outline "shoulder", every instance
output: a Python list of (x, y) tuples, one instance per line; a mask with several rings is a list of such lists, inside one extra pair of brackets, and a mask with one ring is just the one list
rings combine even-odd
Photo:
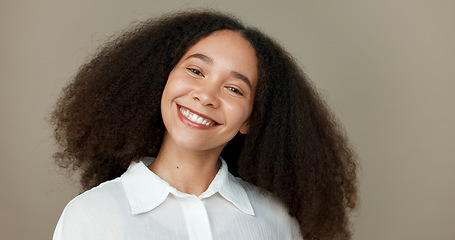
[(251, 204), (253, 207), (256, 215), (256, 211), (261, 211), (266, 209), (273, 210), (274, 214), (278, 213), (281, 214), (288, 215), (287, 212), (288, 212), (284, 204), (275, 197), (271, 193), (261, 189), (256, 186), (249, 183), (237, 177), (237, 180), (242, 186), (247, 194)]
[(102, 183), (98, 186), (86, 191), (79, 195), (69, 202), (64, 211), (94, 211), (96, 212), (105, 208), (109, 207), (119, 201), (124, 193), (122, 185), (119, 178)]
[(83, 239), (85, 235), (90, 235), (91, 232), (96, 232), (98, 228), (103, 228), (106, 226), (106, 222), (112, 223), (119, 217), (115, 217), (126, 213), (129, 211), (128, 204), (125, 204), (126, 199), (121, 182), (117, 179), (115, 179), (101, 184), (79, 195), (69, 202), (64, 209), (61, 215), (54, 233), (54, 239)]
[(297, 221), (294, 217), (290, 216), (287, 207), (277, 198), (272, 194), (238, 178), (237, 177), (238, 182), (242, 185), (246, 192), (250, 201), (255, 213), (255, 217), (260, 221), (265, 223), (276, 230), (282, 236), (289, 236), (289, 239), (303, 239), (300, 234), (300, 229), (299, 225)]

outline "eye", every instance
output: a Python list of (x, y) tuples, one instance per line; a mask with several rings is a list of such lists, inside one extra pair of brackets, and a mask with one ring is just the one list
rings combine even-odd
[(201, 71), (197, 70), (199, 69), (191, 68), (187, 68), (187, 70), (188, 70), (192, 73), (196, 75), (204, 77), (204, 76)]
[(240, 90), (236, 88), (231, 86), (228, 86), (225, 88), (232, 92), (241, 96), (245, 95), (240, 91)]

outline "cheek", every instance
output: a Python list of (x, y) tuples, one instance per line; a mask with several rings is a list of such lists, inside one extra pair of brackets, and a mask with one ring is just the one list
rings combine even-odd
[(169, 100), (168, 99), (168, 89), (169, 83), (167, 83), (163, 91), (161, 99), (161, 107), (162, 109)]
[(178, 94), (181, 84), (177, 84), (179, 83), (174, 79), (176, 78), (169, 78), (167, 82), (163, 91), (162, 97), (161, 102), (162, 100), (162, 103), (171, 101), (172, 97), (173, 98)]
[(167, 96), (172, 98), (186, 93), (191, 87), (191, 82), (186, 75), (178, 71), (174, 72), (171, 72), (168, 78), (163, 94), (163, 96), (165, 92)]
[(172, 101), (175, 97), (175, 85), (171, 79), (169, 79), (164, 88), (161, 99), (161, 113), (164, 114), (169, 108)]
[(250, 117), (252, 110), (251, 104), (247, 103), (232, 103), (227, 106), (228, 111), (230, 116), (232, 116), (232, 120), (240, 124), (242, 124)]

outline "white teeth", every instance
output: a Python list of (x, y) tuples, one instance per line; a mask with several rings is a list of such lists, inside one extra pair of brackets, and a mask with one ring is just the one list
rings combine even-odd
[(198, 117), (196, 121), (196, 123), (201, 124), (204, 119), (202, 117)]
[(196, 121), (198, 117), (197, 115), (193, 114), (192, 115), (190, 119), (191, 121), (196, 122)]
[(187, 109), (182, 109), (180, 106), (179, 110), (185, 117), (191, 121), (196, 123), (201, 124), (208, 126), (214, 126), (215, 124), (214, 122), (208, 119), (206, 119), (197, 115), (197, 114), (192, 113)]

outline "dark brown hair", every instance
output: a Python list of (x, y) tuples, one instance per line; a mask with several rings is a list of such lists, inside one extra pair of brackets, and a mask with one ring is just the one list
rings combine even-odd
[(298, 220), (304, 239), (350, 239), (348, 212), (355, 208), (357, 202), (355, 158), (340, 127), (306, 76), (289, 55), (274, 41), (256, 29), (247, 27), (232, 17), (218, 12), (203, 11), (174, 13), (140, 23), (104, 46), (88, 63), (82, 66), (75, 77), (65, 88), (52, 114), (51, 119), (59, 149), (54, 156), (60, 166), (81, 172), (81, 183), (84, 189), (89, 189), (103, 182), (117, 177), (124, 173), (131, 162), (146, 156), (156, 156), (161, 144), (164, 131), (160, 110), (161, 95), (170, 72), (187, 50), (199, 40), (218, 30), (228, 29), (238, 32), (252, 44), (257, 53), (259, 76), (249, 133), (245, 135), (238, 134), (225, 148), (222, 153), (232, 173), (272, 194), (282, 201), (288, 209), (290, 214)]

